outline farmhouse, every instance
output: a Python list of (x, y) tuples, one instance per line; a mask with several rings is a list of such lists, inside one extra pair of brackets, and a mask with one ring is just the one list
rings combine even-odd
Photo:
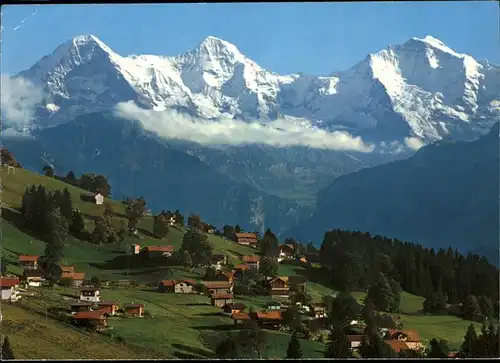
[(148, 247), (143, 247), (141, 251), (147, 258), (152, 259), (164, 257), (171, 257), (174, 252), (174, 247), (172, 246), (146, 246)]
[(351, 349), (354, 349), (352, 350), (359, 348), (364, 337), (364, 335), (347, 335), (348, 341), (349, 339)]
[(404, 342), (409, 349), (414, 350), (418, 350), (422, 348), (421, 338), (418, 333), (414, 330), (402, 330), (390, 329), (385, 337), (389, 340), (396, 340)]
[(196, 285), (196, 280), (183, 279), (185, 280), (164, 280), (160, 283), (159, 287), (159, 291), (162, 292), (189, 293), (193, 293)]
[(256, 246), (257, 244), (257, 238), (256, 234), (252, 233), (235, 233), (235, 240), (239, 245), (250, 246)]
[(144, 304), (136, 304), (133, 303), (129, 304), (125, 304), (124, 308), (125, 312), (131, 315), (135, 315), (141, 317), (144, 313)]
[(19, 278), (9, 277), (1, 277), (0, 280), (1, 293), (1, 297), (2, 301), (15, 302), (19, 300), (21, 296), (18, 290), (19, 282)]
[(26, 270), (23, 272), (23, 276), (22, 278), (23, 280), (28, 286), (37, 287), (41, 286), (42, 282), (46, 280), (45, 279), (42, 272), (38, 270)]
[(105, 329), (107, 326), (107, 319), (104, 313), (100, 311), (82, 311), (74, 314), (71, 318), (73, 324), (97, 330), (98, 331)]
[(84, 273), (70, 272), (63, 272), (61, 276), (61, 278), (69, 279), (71, 282), (71, 286), (76, 287), (82, 286), (85, 280), (85, 275)]
[(99, 302), (100, 300), (100, 291), (98, 288), (94, 287), (84, 287), (80, 289), (80, 301)]
[(211, 266), (218, 270), (222, 269), (223, 265), (224, 265), (227, 263), (227, 259), (225, 255), (217, 254), (216, 255), (212, 255), (211, 262)]
[(38, 267), (38, 262), (39, 256), (33, 255), (20, 255), (19, 258), (19, 264), (26, 270), (36, 270)]
[(325, 304), (321, 303), (314, 303), (309, 306), (310, 310), (310, 311), (315, 318), (323, 318), (327, 316), (327, 308)]
[(91, 307), (93, 306), (93, 303), (84, 301), (78, 301), (80, 302), (76, 302), (70, 303), (70, 309), (72, 313), (87, 311), (91, 311)]
[(251, 256), (243, 256), (242, 259), (245, 264), (250, 268), (257, 269), (259, 269), (260, 257), (260, 256), (253, 255)]
[(295, 248), (293, 244), (284, 244), (279, 246), (279, 257), (287, 259), (288, 258), (292, 258), (295, 250)]
[(204, 284), (208, 290), (209, 295), (216, 294), (225, 294), (232, 293), (233, 289), (233, 284), (227, 281), (204, 281)]
[(282, 312), (280, 311), (271, 311), (267, 312), (261, 312), (251, 313), (249, 314), (251, 319), (256, 320), (259, 325), (265, 325), (280, 326), (282, 323)]
[(231, 317), (233, 320), (235, 325), (239, 324), (251, 319), (248, 313), (240, 312), (239, 313), (235, 313), (231, 315)]
[(226, 314), (231, 315), (238, 313), (244, 312), (244, 311), (246, 307), (243, 303), (237, 303), (233, 304), (224, 304), (226, 305), (222, 306), (222, 309)]
[(289, 281), (288, 277), (283, 276), (281, 277), (277, 277), (272, 279), (268, 282), (270, 287), (269, 291), (271, 296), (275, 298), (287, 298), (290, 296), (289, 285)]
[(211, 304), (212, 306), (221, 307), (227, 304), (233, 304), (234, 302), (234, 297), (232, 293), (222, 293), (218, 294), (211, 294)]
[(99, 311), (111, 315), (115, 315), (119, 308), (119, 306), (118, 302), (114, 301), (101, 301), (96, 304), (99, 308)]

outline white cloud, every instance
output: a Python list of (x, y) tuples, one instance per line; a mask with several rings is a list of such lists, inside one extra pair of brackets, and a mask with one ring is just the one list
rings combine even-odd
[(416, 137), (406, 137), (404, 140), (405, 145), (409, 148), (416, 151), (425, 146), (425, 144), (420, 138)]
[(32, 138), (29, 134), (21, 132), (14, 128), (10, 127), (11, 128), (7, 128), (2, 131), (2, 137), (5, 138), (14, 138), (18, 139), (25, 138)]
[(168, 139), (187, 140), (208, 146), (213, 145), (228, 145), (263, 144), (278, 147), (305, 146), (318, 149), (323, 149), (368, 152), (372, 152), (375, 146), (365, 144), (360, 137), (354, 137), (347, 132), (339, 131), (330, 132), (314, 127), (307, 120), (296, 124), (290, 120), (279, 119), (266, 124), (255, 122), (244, 122), (226, 117), (222, 117), (217, 120), (207, 120), (182, 114), (173, 110), (161, 111), (144, 110), (138, 106), (132, 101), (116, 105), (115, 114), (120, 117), (141, 122), (145, 129), (155, 133), (159, 136)]
[(7, 75), (2, 74), (0, 87), (1, 91), (0, 97), (1, 103), (2, 120), (8, 125), (23, 126), (30, 124), (35, 111), (36, 105), (42, 101), (43, 97), (43, 91), (38, 87), (29, 81), (22, 78), (12, 78)]

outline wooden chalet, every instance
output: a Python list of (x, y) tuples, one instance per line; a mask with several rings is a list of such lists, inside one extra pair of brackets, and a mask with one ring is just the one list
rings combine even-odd
[(250, 268), (259, 269), (260, 260), (260, 256), (254, 255), (250, 255), (252, 256), (244, 256), (242, 257), (243, 263), (247, 265)]
[(128, 304), (125, 304), (124, 307), (125, 312), (128, 314), (137, 316), (142, 317), (144, 313), (144, 304), (137, 304), (132, 303)]
[(162, 292), (186, 293), (193, 293), (196, 285), (196, 281), (189, 279), (185, 279), (183, 280), (164, 280), (160, 283), (159, 287), (159, 291)]
[(211, 297), (211, 305), (214, 306), (218, 307), (222, 307), (227, 304), (234, 304), (234, 297), (232, 293), (222, 293), (220, 294), (212, 294)]
[(39, 256), (35, 255), (20, 255), (18, 259), (19, 263), (23, 269), (28, 270), (34, 270), (38, 269), (38, 264)]
[(78, 312), (71, 316), (71, 320), (74, 325), (90, 328), (96, 329), (98, 331), (105, 329), (107, 326), (107, 319), (105, 314), (101, 311), (82, 311)]
[(258, 243), (256, 234), (252, 233), (246, 233), (243, 232), (239, 233), (235, 233), (235, 241), (240, 245), (246, 246), (255, 247)]
[(222, 306), (222, 309), (225, 314), (232, 315), (238, 313), (244, 312), (244, 311), (246, 307), (243, 303), (235, 303), (231, 304), (224, 304), (226, 305)]
[(119, 309), (119, 303), (116, 301), (101, 301), (96, 303), (100, 311), (110, 315), (115, 315)]
[(146, 246), (141, 249), (141, 253), (146, 257), (150, 259), (152, 259), (164, 257), (170, 257), (173, 255), (174, 251), (174, 247), (172, 246)]
[(210, 295), (215, 294), (233, 293), (233, 285), (231, 282), (227, 281), (204, 281), (204, 284), (206, 288), (207, 288)]

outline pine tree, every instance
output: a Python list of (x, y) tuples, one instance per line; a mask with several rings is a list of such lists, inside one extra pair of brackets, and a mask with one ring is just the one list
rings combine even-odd
[(14, 360), (15, 358), (8, 338), (7, 335), (4, 339), (1, 349), (1, 356), (2, 360)]
[(74, 185), (78, 184), (76, 183), (77, 181), (75, 175), (73, 171), (69, 171), (67, 175), (66, 176), (66, 180), (69, 184)]
[(80, 234), (85, 228), (85, 223), (83, 215), (77, 210), (73, 210), (72, 217), (70, 225), (70, 231), (75, 234)]
[(390, 284), (388, 280), (385, 276), (381, 275), (378, 280), (374, 285), (373, 284), (370, 288), (367, 295), (372, 301), (376, 310), (391, 312), (395, 305), (395, 299), (393, 289)]
[(362, 317), (367, 327), (375, 327), (376, 323), (376, 314), (374, 306), (372, 300), (367, 296), (365, 296), (364, 303), (362, 311)]
[(159, 214), (161, 215), (154, 216), (153, 225), (153, 232), (157, 237), (162, 238), (166, 237), (168, 234), (169, 230), (168, 226), (169, 222), (165, 215)]
[(476, 331), (473, 324), (470, 324), (464, 337), (464, 341), (460, 349), (460, 354), (462, 358), (471, 358), (475, 356), (475, 351), (477, 346), (478, 338)]
[(193, 263), (191, 256), (191, 254), (186, 250), (184, 250), (182, 254), (182, 260), (181, 262), (183, 266), (187, 269), (191, 267), (192, 267)]
[(384, 342), (381, 338), (376, 330), (367, 330), (366, 333), (367, 333), (360, 346), (359, 351), (363, 358), (393, 358), (397, 357), (397, 355), (393, 348)]
[(445, 347), (441, 343), (436, 340), (438, 339), (432, 339), (429, 344), (430, 344), (429, 350), (427, 354), (428, 359), (429, 358), (447, 358), (447, 352), (445, 351)]
[(71, 220), (72, 216), (73, 208), (71, 196), (71, 195), (66, 187), (61, 194), (58, 197), (56, 202), (59, 207), (62, 216), (68, 220), (69, 221)]
[(325, 354), (325, 358), (348, 358), (352, 357), (352, 355), (350, 347), (350, 343), (341, 326), (335, 325), (330, 332), (326, 348)]
[(296, 333), (294, 333), (291, 338), (288, 346), (286, 359), (298, 359), (302, 358), (303, 355), (301, 350), (300, 343), (296, 335)]

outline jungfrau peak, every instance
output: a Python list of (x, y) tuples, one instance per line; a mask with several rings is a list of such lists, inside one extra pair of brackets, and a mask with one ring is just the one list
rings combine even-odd
[(160, 111), (171, 107), (186, 110), (201, 117), (209, 118), (227, 114), (248, 120), (273, 119), (280, 115), (305, 118), (319, 126), (329, 129), (342, 128), (371, 140), (392, 141), (414, 135), (428, 142), (448, 136), (459, 139), (469, 139), (486, 132), (500, 117), (500, 68), (454, 51), (434, 37), (412, 38), (402, 45), (395, 45), (371, 55), (350, 69), (329, 76), (279, 75), (263, 68), (241, 53), (233, 44), (212, 36), (208, 37), (194, 49), (178, 56), (120, 56), (94, 35), (76, 36), (49, 54), (28, 70), (18, 74), (44, 86), (47, 95), (44, 106), (36, 115), (41, 126), (68, 122), (78, 115), (96, 111), (111, 110), (118, 103), (132, 100), (144, 107)]

